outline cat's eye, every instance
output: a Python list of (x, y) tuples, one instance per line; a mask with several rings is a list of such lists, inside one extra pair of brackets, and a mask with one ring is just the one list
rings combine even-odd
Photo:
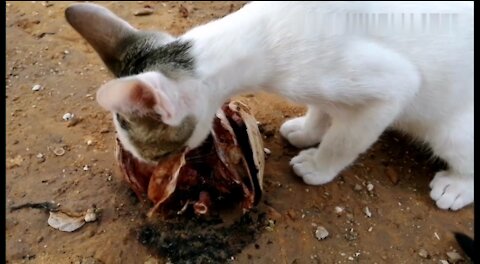
[(126, 129), (124, 130), (129, 130), (129, 124), (127, 120), (120, 115), (121, 114), (116, 113), (116, 117), (118, 122), (119, 122), (121, 128)]

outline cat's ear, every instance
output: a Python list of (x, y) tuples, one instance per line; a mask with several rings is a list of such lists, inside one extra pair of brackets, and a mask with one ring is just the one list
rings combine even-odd
[(84, 3), (70, 5), (65, 11), (65, 15), (66, 19), (73, 28), (89, 42), (109, 68), (115, 67), (115, 66), (120, 60), (123, 53), (123, 41), (129, 38), (135, 34), (137, 30), (129, 24), (104, 7), (94, 4)]
[(133, 113), (142, 115), (151, 112), (155, 112), (160, 115), (164, 123), (173, 126), (179, 125), (186, 115), (186, 105), (181, 101), (181, 97), (176, 91), (171, 82), (161, 74), (156, 72), (146, 72), (138, 75), (116, 79), (105, 84), (97, 91), (97, 100), (100, 105), (107, 110), (126, 114)]

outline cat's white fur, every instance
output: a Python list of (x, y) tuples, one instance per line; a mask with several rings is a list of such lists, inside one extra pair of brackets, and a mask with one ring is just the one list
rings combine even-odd
[[(291, 162), (294, 172), (308, 184), (317, 185), (328, 183), (372, 145), (386, 128), (391, 126), (430, 144), (435, 154), (447, 162), (450, 169), (437, 173), (431, 183), (431, 196), (439, 208), (457, 210), (474, 201), (473, 123), (473, 3), (440, 2), (253, 2), (226, 17), (192, 29), (179, 38), (192, 41), (196, 75), (193, 79), (178, 81), (174, 86), (176, 96), (167, 97), (176, 108), (177, 120), (188, 114), (196, 115), (199, 122), (188, 144), (191, 148), (197, 146), (207, 137), (214, 114), (224, 101), (233, 96), (248, 91), (265, 91), (279, 94), (293, 101), (309, 106), (305, 116), (286, 121), (279, 131), (292, 144), (299, 147), (311, 147), (321, 142), (319, 146), (301, 151)], [(335, 24), (336, 31), (332, 35), (328, 13), (457, 13), (459, 23), (453, 32), (436, 34), (428, 32), (422, 34), (401, 32), (394, 29), (384, 32), (373, 31), (344, 34), (347, 24), (341, 21)], [(159, 83), (153, 88), (164, 91), (172, 88), (172, 83), (165, 84)], [(179, 104), (179, 97), (185, 103)]]

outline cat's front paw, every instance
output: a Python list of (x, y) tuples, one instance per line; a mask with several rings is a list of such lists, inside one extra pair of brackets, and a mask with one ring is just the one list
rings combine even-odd
[(315, 133), (315, 131), (309, 131), (305, 129), (305, 121), (306, 117), (301, 117), (297, 118), (291, 119), (283, 123), (280, 129), (280, 133), (284, 138), (288, 140), (290, 144), (298, 148), (303, 148), (307, 147), (312, 146), (319, 143), (320, 139)]
[(453, 175), (446, 171), (441, 171), (436, 174), (434, 178), (430, 183), (430, 188), (432, 189), (430, 193), (431, 198), (436, 201), (436, 204), (439, 208), (447, 210), (449, 209), (454, 210), (460, 209), (474, 201), (474, 182), (472, 176), (465, 176)]
[(305, 183), (311, 185), (321, 185), (327, 183), (331, 181), (335, 178), (335, 174), (328, 173), (317, 165), (315, 154), (319, 150), (315, 148), (311, 148), (300, 152), (300, 153), (291, 160), (290, 164), (294, 170), (295, 174), (302, 178)]

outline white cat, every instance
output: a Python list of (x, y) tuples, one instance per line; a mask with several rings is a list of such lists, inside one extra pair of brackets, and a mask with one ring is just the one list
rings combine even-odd
[[(98, 102), (107, 109), (125, 116), (113, 115), (123, 144), (140, 159), (149, 160), (128, 131), (128, 114), (156, 113), (167, 126), (185, 128), (185, 120), (195, 120), (190, 136), (183, 143), (192, 148), (198, 146), (208, 135), (215, 112), (228, 98), (241, 93), (261, 90), (282, 95), (290, 100), (308, 105), (308, 111), (305, 116), (286, 121), (279, 131), (293, 145), (299, 147), (319, 146), (301, 151), (291, 162), (294, 172), (308, 184), (317, 185), (328, 183), (374, 143), (387, 127), (392, 126), (430, 144), (435, 154), (447, 162), (450, 169), (438, 172), (430, 183), (431, 191), (430, 195), (439, 208), (457, 210), (474, 201), (473, 131), (473, 3), (442, 2), (252, 2), (228, 16), (194, 28), (176, 39), (165, 33), (146, 33), (135, 29), (106, 9), (93, 4), (75, 4), (66, 10), (67, 21), (89, 41), (112, 71), (119, 78), (104, 85), (97, 94)], [(372, 15), (372, 20), (361, 22), (359, 14)], [(442, 22), (430, 14), (439, 14), (441, 18), (454, 14)], [(385, 22), (380, 14), (391, 14)], [(168, 152), (162, 152), (148, 157), (159, 157)]]

